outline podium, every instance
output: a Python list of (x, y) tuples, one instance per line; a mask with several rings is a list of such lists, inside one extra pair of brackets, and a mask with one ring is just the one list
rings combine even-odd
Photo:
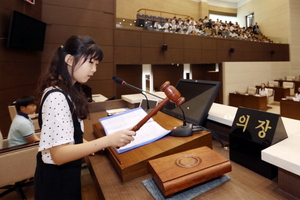
[[(111, 147), (107, 148), (106, 152), (109, 159), (118, 175), (123, 182), (131, 180), (144, 175), (148, 174), (147, 166), (148, 160), (170, 155), (176, 153), (196, 148), (203, 146), (207, 146), (212, 148), (212, 142), (211, 133), (207, 131), (201, 131), (199, 132), (194, 132), (193, 136), (185, 137), (180, 137), (166, 136), (161, 139), (151, 143), (123, 153), (119, 154), (115, 149)], [(164, 128), (170, 130), (177, 126), (182, 125), (182, 121), (178, 119), (161, 112), (159, 112), (152, 118)], [(99, 122), (93, 125), (94, 134), (97, 138), (102, 137), (105, 135), (103, 128)]]

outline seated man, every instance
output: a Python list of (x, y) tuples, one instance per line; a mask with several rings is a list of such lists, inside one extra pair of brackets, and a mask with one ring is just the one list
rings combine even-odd
[(16, 102), (15, 107), (16, 105), (17, 114), (14, 118), (12, 123), (10, 127), (9, 133), (8, 135), (9, 147), (11, 147), (28, 143), (33, 143), (39, 141), (39, 139), (37, 135), (36, 137), (34, 126), (32, 121), (28, 116), (28, 114), (34, 114), (36, 110), (36, 108), (35, 97), (31, 96), (26, 96), (19, 98)]

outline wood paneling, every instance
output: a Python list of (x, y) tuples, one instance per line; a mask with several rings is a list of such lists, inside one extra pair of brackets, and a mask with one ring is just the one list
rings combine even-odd
[[(21, 49), (13, 48), (8, 48), (6, 45), (7, 40), (1, 40), (0, 47), (0, 117), (0, 128), (5, 138), (8, 133), (11, 121), (7, 106), (14, 101), (20, 97), (26, 95), (34, 95), (36, 87), (37, 77), (40, 71), (41, 52)], [(16, 10), (39, 20), (41, 20), (42, 5), (42, 1), (37, 1), (34, 6), (30, 4), (23, 1), (15, 0), (8, 1), (1, 1), (0, 14), (0, 32), (3, 38), (8, 37), (8, 31), (10, 22), (11, 12), (12, 10)]]
[(109, 28), (113, 28), (114, 26), (114, 15), (111, 13), (106, 13), (101, 11), (95, 10), (91, 10), (84, 7), (84, 5), (80, 8), (75, 8), (70, 6), (68, 7), (64, 7), (60, 5), (52, 5), (44, 4), (43, 9), (43, 16), (44, 22), (45, 22), (50, 25), (57, 24), (62, 25), (84, 27), (88, 27)]
[[(122, 79), (129, 84), (139, 88), (142, 88), (142, 65), (117, 65), (116, 68), (116, 74), (118, 77)], [(114, 83), (116, 88), (116, 96), (117, 98), (121, 98), (121, 95), (125, 94), (140, 93), (124, 85), (119, 85), (121, 84)]]
[[(108, 29), (93, 27), (80, 27), (74, 26), (54, 25), (47, 26), (46, 44), (62, 44), (72, 35), (85, 35), (89, 36), (95, 40), (100, 46), (105, 45), (113, 45), (113, 29)], [(56, 33), (61, 33), (59, 34)]]
[(144, 63), (149, 63), (156, 64), (163, 63), (164, 61), (164, 51), (160, 48), (162, 47), (150, 48), (143, 48), (142, 46), (141, 51), (141, 62)]
[(158, 32), (152, 32), (145, 31), (141, 32), (141, 46), (144, 47), (152, 47), (161, 48), (164, 43), (164, 35)]
[[(43, 0), (43, 4), (46, 5), (54, 5), (62, 7), (70, 7), (70, 6), (74, 8), (81, 9), (85, 8), (86, 9), (91, 10), (104, 11), (102, 12), (113, 13), (114, 15), (115, 9), (115, 1), (107, 0), (100, 0), (102, 1), (96, 0), (91, 0), (84, 2), (80, 1), (68, 0), (60, 1), (62, 0)], [(100, 3), (102, 4), (99, 4)]]
[(141, 64), (141, 51), (140, 47), (121, 47), (115, 46), (114, 49), (114, 60), (116, 64)]
[(160, 86), (166, 81), (170, 81), (170, 84), (174, 86), (177, 84), (178, 80), (182, 78), (183, 76), (183, 65), (176, 66), (178, 65), (175, 64), (173, 65), (154, 65), (152, 66), (153, 78), (153, 82), (154, 88), (155, 90), (159, 90)]
[(118, 30), (115, 30), (114, 42), (115, 46), (121, 46), (140, 47), (141, 45), (141, 33), (140, 31), (130, 30), (116, 29)]

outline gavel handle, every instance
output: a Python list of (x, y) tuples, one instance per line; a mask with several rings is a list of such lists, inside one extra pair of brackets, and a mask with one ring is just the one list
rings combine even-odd
[(159, 104), (150, 111), (142, 120), (131, 129), (133, 131), (138, 131), (146, 122), (160, 110), (161, 110), (166, 103), (170, 100), (167, 96), (166, 98), (162, 100)]

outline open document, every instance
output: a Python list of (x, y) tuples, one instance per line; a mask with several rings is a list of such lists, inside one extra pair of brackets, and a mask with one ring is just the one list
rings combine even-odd
[[(147, 114), (141, 107), (134, 109), (118, 114), (103, 118), (99, 119), (99, 121), (103, 127), (104, 130), (107, 136), (121, 130), (129, 129), (135, 126), (140, 120), (144, 118)], [(136, 132), (135, 140), (125, 146), (116, 149), (118, 153), (122, 153), (130, 150), (147, 144), (157, 140), (167, 135), (170, 131), (163, 128), (156, 122), (151, 118)]]

